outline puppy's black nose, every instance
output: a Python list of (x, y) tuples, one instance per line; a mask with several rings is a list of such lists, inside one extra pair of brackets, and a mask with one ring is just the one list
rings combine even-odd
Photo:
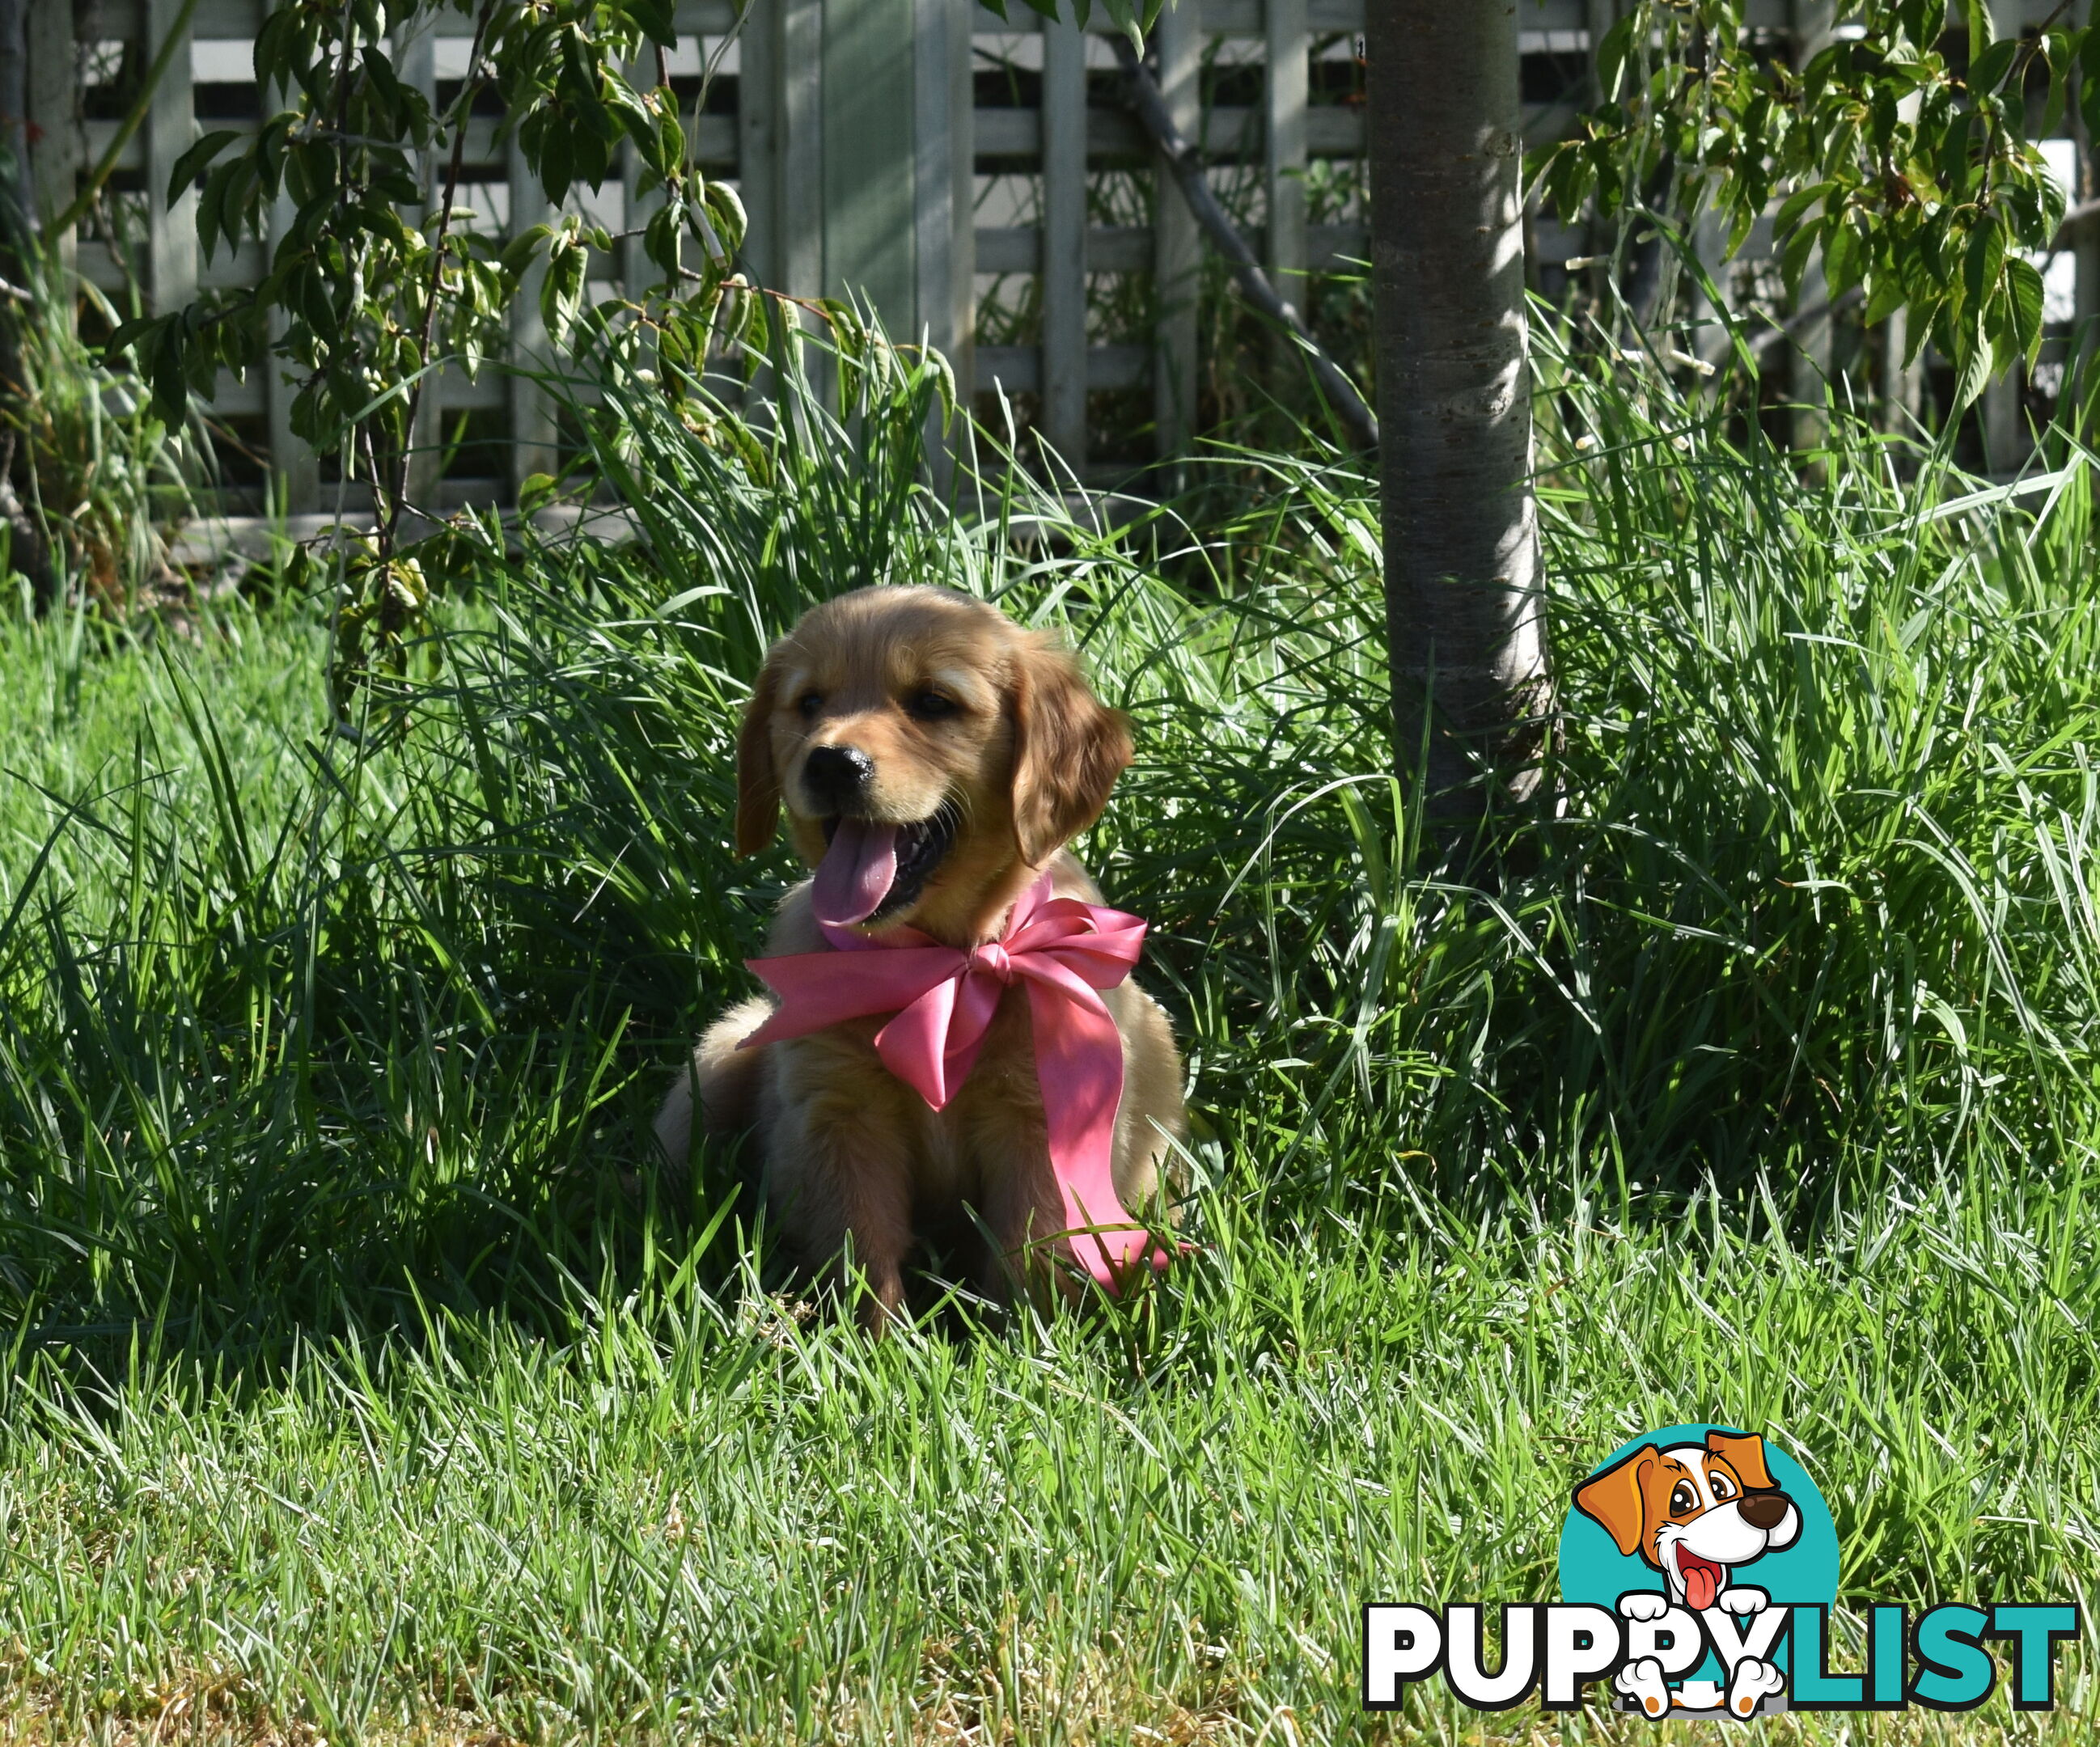
[(1770, 1531), (1777, 1528), (1791, 1507), (1791, 1502), (1783, 1492), (1774, 1490), (1745, 1493), (1739, 1507), (1739, 1512), (1744, 1520), (1757, 1529)]
[(812, 748), (805, 761), (803, 781), (812, 801), (820, 808), (836, 813), (844, 812), (861, 801), (874, 775), (874, 761), (856, 747), (829, 745)]

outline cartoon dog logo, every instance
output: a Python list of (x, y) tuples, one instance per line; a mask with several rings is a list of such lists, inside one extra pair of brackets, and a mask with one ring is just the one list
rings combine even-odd
[[(1574, 1507), (1609, 1533), (1621, 1555), (1637, 1555), (1665, 1578), (1665, 1592), (1633, 1591), (1619, 1597), (1618, 1611), (1630, 1620), (1660, 1620), (1673, 1604), (1704, 1616), (1714, 1608), (1730, 1616), (1756, 1616), (1770, 1605), (1767, 1590), (1738, 1581), (1736, 1574), (1770, 1551), (1789, 1546), (1801, 1533), (1802, 1514), (1771, 1477), (1762, 1437), (1710, 1429), (1700, 1442), (1641, 1445), (1584, 1482), (1574, 1493)], [(1708, 1683), (1689, 1683), (1672, 1692), (1653, 1657), (1632, 1662), (1616, 1678), (1618, 1689), (1655, 1718), (1669, 1708), (1717, 1709), (1722, 1696)], [(1727, 1682), (1727, 1709), (1740, 1717), (1753, 1714), (1766, 1695), (1785, 1690), (1782, 1672), (1757, 1656), (1745, 1656), (1734, 1663)]]

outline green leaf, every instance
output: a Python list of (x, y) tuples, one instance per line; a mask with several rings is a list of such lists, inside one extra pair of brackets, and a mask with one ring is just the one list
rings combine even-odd
[(551, 227), (545, 223), (534, 225), (510, 240), (505, 247), (500, 258), (501, 270), (514, 283), (521, 277), (534, 257), (553, 233)]
[(1867, 300), (1862, 318), (1863, 324), (1870, 328), (1877, 326), (1904, 305), (1906, 296), (1901, 276), (1895, 271), (1877, 270), (1869, 273), (1865, 282), (1868, 287)]
[(1842, 295), (1860, 282), (1865, 273), (1866, 253), (1860, 239), (1849, 225), (1841, 220), (1831, 223), (1825, 231), (1824, 262), (1828, 296), (1833, 298)]
[(1787, 240), (1783, 249), (1781, 260), (1782, 276), (1789, 299), (1798, 297), (1803, 276), (1817, 240), (1818, 226), (1805, 225), (1795, 230)]
[(1964, 283), (1970, 305), (1980, 309), (1997, 286), (2005, 254), (2005, 231), (1994, 218), (1987, 217), (1978, 222), (1964, 255)]
[[(121, 323), (104, 344), (104, 355), (112, 364), (121, 364), (124, 356), (141, 342), (155, 334), (157, 329), (175, 319), (173, 315), (140, 316)], [(150, 354), (152, 347), (148, 346), (139, 349)]]
[(1841, 185), (1834, 180), (1823, 180), (1798, 190), (1785, 201), (1773, 221), (1773, 235), (1783, 238), (1792, 233), (1807, 210), (1820, 199), (1824, 199)]
[(724, 182), (711, 179), (706, 187), (702, 199), (726, 254), (733, 257), (741, 250), (748, 228), (746, 211), (736, 191)]
[(1630, 9), (1605, 34), (1597, 47), (1595, 59), (1598, 90), (1608, 100), (1617, 98), (1621, 73), (1637, 24), (1645, 29), (1648, 22), (1640, 7)]
[(518, 508), (521, 515), (530, 516), (554, 500), (558, 490), (558, 483), (553, 476), (543, 472), (535, 472), (525, 477), (518, 487)]
[(166, 322), (159, 330), (147, 366), (153, 410), (170, 430), (180, 426), (188, 408), (188, 378), (185, 368), (186, 324), (177, 317)]
[(679, 210), (677, 203), (668, 202), (651, 214), (644, 232), (644, 249), (648, 258), (669, 278), (675, 278), (679, 264), (682, 231)]
[(677, 41), (673, 0), (627, 0), (627, 11), (647, 40), (667, 48), (675, 47)]
[(540, 289), (540, 310), (549, 334), (558, 346), (565, 342), (580, 313), (586, 281), (589, 252), (572, 235), (561, 237), (550, 245), (545, 276)]
[(1981, 395), (1992, 373), (1993, 353), (1979, 320), (1966, 326), (1956, 355), (1958, 373), (1954, 408), (1957, 413), (1970, 406)]
[(2023, 45), (2021, 38), (2014, 35), (1999, 41), (1971, 60), (1965, 82), (1971, 92), (1979, 95), (1996, 92), (2003, 82)]
[(2043, 338), (2044, 284), (2040, 272), (2024, 256), (2014, 255), (2005, 262), (2006, 284), (2018, 347), (2031, 368), (2037, 355)]
[(238, 132), (229, 130), (218, 130), (205, 134), (180, 156), (170, 175), (166, 198), (174, 201), (191, 186), (223, 149), (242, 137)]

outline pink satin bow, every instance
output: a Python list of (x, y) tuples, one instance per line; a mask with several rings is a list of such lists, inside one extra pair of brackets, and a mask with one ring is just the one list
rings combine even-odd
[[(1110, 1288), (1150, 1241), (1118, 1202), (1112, 1174), (1113, 1128), (1124, 1079), (1120, 1035), (1097, 991), (1121, 984), (1139, 958), (1147, 924), (1127, 913), (1052, 894), (1047, 874), (1016, 902), (1004, 939), (960, 951), (901, 926), (883, 942), (826, 925), (825, 937), (837, 951), (748, 960), (747, 966), (780, 997), (780, 1006), (739, 1048), (808, 1035), (857, 1017), (895, 1013), (874, 1040), (885, 1065), (940, 1110), (969, 1074), (1005, 988), (1020, 978), (1027, 987), (1050, 1156), (1070, 1231), (1092, 1235), (1091, 1245), (1074, 1238), (1074, 1248), (1096, 1280)], [(1158, 1269), (1167, 1257), (1155, 1248), (1149, 1260)]]

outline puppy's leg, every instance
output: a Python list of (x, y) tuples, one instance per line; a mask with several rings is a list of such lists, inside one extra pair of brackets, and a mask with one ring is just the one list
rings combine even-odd
[(995, 1304), (1008, 1304), (1021, 1292), (1040, 1292), (1056, 1278), (1051, 1239), (1068, 1224), (1053, 1174), (1039, 1115), (1032, 1127), (1024, 1120), (995, 1125), (1003, 1132), (979, 1140), (980, 1215), (984, 1229), (982, 1252), (975, 1272), (978, 1289)]
[(858, 1308), (862, 1326), (878, 1336), (903, 1303), (902, 1264), (911, 1242), (912, 1181), (910, 1130), (883, 1096), (853, 1099), (827, 1091), (814, 1096), (794, 1096), (795, 1064), (784, 1062), (766, 1136), (765, 1185), (767, 1197), (804, 1261), (814, 1267), (843, 1262), (860, 1275), (867, 1292)]
[(695, 1049), (687, 1070), (680, 1074), (655, 1119), (655, 1133), (662, 1157), (676, 1171), (684, 1171), (689, 1164), (696, 1089), (703, 1127), (710, 1133), (733, 1133), (752, 1127), (757, 1118), (764, 1049), (742, 1051), (738, 1046), (771, 1015), (771, 1003), (755, 998), (731, 1008), (706, 1032)]
[(1116, 1122), (1114, 1176), (1119, 1199), (1134, 1217), (1145, 1218), (1163, 1178), (1171, 1180), (1175, 1159), (1169, 1140), (1186, 1139), (1187, 1119), (1182, 1090), (1182, 1062), (1165, 1013), (1151, 997), (1132, 982), (1108, 992), (1110, 1008), (1122, 1037), (1124, 1057), (1124, 1087)]

